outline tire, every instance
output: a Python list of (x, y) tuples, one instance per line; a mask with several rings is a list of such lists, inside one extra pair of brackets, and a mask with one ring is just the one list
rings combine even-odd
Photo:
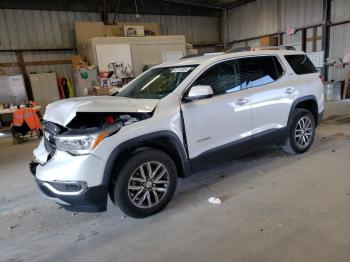
[(312, 113), (306, 109), (298, 108), (294, 110), (293, 115), (292, 122), (289, 131), (285, 146), (284, 145), (283, 149), (286, 153), (293, 154), (301, 154), (305, 152), (309, 149), (312, 144), (314, 139), (316, 126), (314, 117)]
[(162, 151), (154, 149), (150, 149), (134, 154), (124, 165), (121, 169), (116, 180), (114, 191), (114, 199), (119, 208), (128, 216), (135, 218), (143, 218), (154, 214), (165, 208), (175, 193), (177, 181), (177, 171), (175, 163), (167, 154)]

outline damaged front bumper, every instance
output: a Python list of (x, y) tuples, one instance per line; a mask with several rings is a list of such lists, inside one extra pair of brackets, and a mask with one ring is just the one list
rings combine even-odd
[(36, 160), (30, 163), (30, 170), (42, 194), (47, 198), (54, 201), (69, 211), (86, 212), (101, 212), (106, 210), (107, 205), (108, 189), (107, 185), (102, 184), (102, 180), (100, 175), (103, 170), (104, 165), (104, 161), (92, 155), (74, 156), (62, 151), (56, 151), (55, 155), (50, 160), (45, 162), (45, 156), (47, 153), (41, 142), (39, 146), (34, 152)]

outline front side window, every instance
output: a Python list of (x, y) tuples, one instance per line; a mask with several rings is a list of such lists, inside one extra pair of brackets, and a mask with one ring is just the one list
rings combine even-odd
[(260, 57), (253, 57), (243, 58), (239, 59), (241, 74), (242, 89), (252, 88), (255, 87), (271, 83), (277, 80), (283, 73), (283, 69), (279, 62), (277, 58), (273, 56), (262, 56)]
[(305, 74), (316, 73), (317, 71), (315, 67), (308, 57), (304, 54), (300, 55), (286, 55), (285, 57), (287, 61), (290, 65), (295, 73), (299, 75)]
[(149, 70), (145, 73), (134, 80), (123, 88), (121, 90), (116, 96), (126, 97), (130, 98), (153, 99), (160, 99), (164, 97), (169, 94), (177, 88), (180, 84), (198, 65), (190, 65), (192, 66), (174, 67), (155, 68)]
[(232, 61), (228, 61), (222, 62), (213, 66), (206, 71), (194, 82), (193, 86), (198, 85), (209, 85), (213, 88), (214, 95), (229, 93), (241, 90), (240, 81), (240, 75), (238, 61), (233, 59)]

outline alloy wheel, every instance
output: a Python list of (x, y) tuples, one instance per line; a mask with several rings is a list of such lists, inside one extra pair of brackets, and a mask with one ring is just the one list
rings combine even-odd
[(170, 180), (169, 172), (166, 167), (162, 164), (158, 162), (154, 161), (150, 161), (142, 164), (137, 168), (135, 170), (131, 176), (128, 182), (128, 197), (132, 204), (139, 208), (150, 208), (155, 206), (160, 203), (168, 191)]
[(295, 135), (294, 133), (295, 140), (297, 144), (300, 148), (304, 148), (308, 146), (310, 144), (313, 134), (313, 127), (311, 119), (307, 116), (303, 116), (297, 123), (295, 130)]

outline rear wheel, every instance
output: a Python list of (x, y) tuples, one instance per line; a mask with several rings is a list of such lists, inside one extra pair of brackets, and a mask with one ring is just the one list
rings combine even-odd
[(115, 183), (114, 194), (114, 198), (116, 203), (123, 212), (130, 217), (141, 218), (149, 216), (162, 210), (170, 201), (176, 189), (177, 177), (177, 173), (176, 166), (171, 158), (165, 153), (159, 150), (151, 149), (136, 153), (122, 168)]
[(316, 129), (315, 120), (313, 114), (309, 110), (305, 109), (300, 109), (298, 108), (294, 110), (292, 122), (286, 142), (286, 144), (283, 148), (285, 152), (292, 154), (300, 154), (305, 152), (309, 149), (313, 142), (315, 134), (315, 127)]

